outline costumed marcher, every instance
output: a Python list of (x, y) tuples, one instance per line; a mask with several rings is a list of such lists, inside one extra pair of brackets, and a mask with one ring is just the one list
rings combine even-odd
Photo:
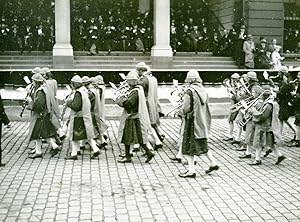
[(92, 160), (100, 155), (100, 151), (94, 139), (95, 138), (95, 134), (93, 126), (91, 111), (91, 104), (88, 93), (87, 89), (83, 86), (81, 76), (76, 75), (71, 78), (71, 83), (76, 91), (73, 98), (69, 98), (67, 101), (67, 106), (71, 109), (70, 118), (69, 129), (70, 127), (70, 133), (69, 138), (71, 142), (72, 151), (70, 155), (64, 158), (70, 160), (77, 160), (77, 155), (80, 150), (80, 141), (87, 141), (93, 150), (93, 155), (90, 156)]
[[(231, 91), (229, 91), (229, 92), (231, 96), (231, 106), (233, 106), (239, 102), (241, 101), (243, 95), (240, 95), (240, 76), (238, 73), (235, 73), (231, 75), (230, 80), (231, 89), (226, 89)], [(234, 129), (234, 122), (240, 119), (240, 115), (238, 118), (239, 112), (239, 110), (233, 110), (235, 111), (230, 110), (230, 114), (228, 119), (229, 125), (229, 134), (225, 141), (233, 141), (233, 144), (237, 143), (238, 144), (240, 143), (241, 139), (242, 128), (240, 127), (238, 127), (238, 131), (237, 136), (235, 139), (233, 135)]]
[(101, 79), (94, 77), (90, 78), (90, 83), (87, 87), (88, 91), (92, 93), (94, 98), (93, 103), (91, 100), (91, 110), (93, 122), (94, 126), (96, 130), (96, 135), (97, 141), (98, 143), (98, 140), (100, 145), (97, 146), (101, 149), (104, 149), (107, 144), (106, 139), (105, 141), (104, 135), (108, 128), (108, 127), (103, 118), (102, 119), (103, 114), (102, 93), (102, 89), (97, 85), (101, 83)]
[(51, 105), (50, 104), (51, 112), (51, 121), (57, 131), (58, 138), (56, 135), (56, 141), (59, 145), (60, 144), (62, 140), (66, 137), (64, 131), (63, 131), (61, 126), (60, 119), (61, 114), (60, 112), (58, 100), (56, 99), (58, 86), (57, 83), (58, 82), (54, 79), (50, 70), (48, 67), (43, 67), (42, 70), (43, 77), (46, 79), (45, 84), (44, 84), (48, 91)]
[(207, 141), (209, 137), (209, 132), (211, 124), (211, 116), (208, 104), (208, 95), (205, 89), (202, 84), (202, 80), (196, 70), (190, 70), (187, 75), (185, 82), (189, 84), (188, 88), (184, 95), (183, 100), (183, 106), (182, 110), (183, 118), (185, 118), (185, 123), (183, 136), (182, 143), (182, 152), (184, 156), (188, 161), (188, 171), (179, 174), (180, 177), (187, 178), (196, 178), (195, 165), (194, 157), (203, 154), (205, 154), (209, 161), (209, 169), (205, 171), (208, 173), (219, 169), (219, 167), (216, 163), (211, 151), (208, 148)]
[(6, 114), (3, 104), (3, 102), (0, 94), (0, 167), (4, 167), (5, 165), (2, 161), (2, 150), (1, 145), (2, 129), (2, 124), (7, 125), (11, 122), (10, 121)]
[(120, 123), (118, 134), (118, 142), (125, 144), (125, 157), (117, 161), (121, 163), (125, 163), (132, 162), (130, 151), (130, 145), (139, 144), (145, 150), (146, 156), (146, 163), (150, 162), (154, 155), (147, 146), (146, 144), (148, 141), (148, 136), (152, 131), (149, 117), (147, 109), (146, 100), (142, 86), (139, 86), (138, 74), (134, 69), (127, 74), (126, 80), (130, 88), (130, 90), (127, 95), (120, 96), (117, 101), (118, 105), (124, 108), (121, 118)]
[(293, 88), (292, 84), (290, 84), (288, 78), (289, 74), (289, 70), (286, 66), (282, 66), (279, 70), (278, 72), (279, 80), (280, 78), (279, 87), (277, 94), (277, 99), (279, 106), (279, 116), (278, 116), (281, 123), (280, 126), (280, 132), (282, 135), (284, 123), (288, 125), (289, 128), (293, 131), (295, 136), (296, 131), (294, 127), (288, 120), (291, 115), (290, 110), (289, 104), (290, 102), (293, 98), (292, 94)]
[(151, 74), (150, 69), (144, 62), (141, 62), (137, 64), (136, 69), (139, 76), (140, 85), (143, 87), (146, 99), (146, 102), (150, 120), (152, 128), (152, 134), (151, 134), (154, 140), (155, 145), (154, 148), (156, 150), (163, 147), (162, 142), (165, 136), (162, 133), (160, 127), (159, 115), (160, 109), (160, 104), (158, 99), (157, 90), (158, 86), (157, 79)]
[(294, 95), (294, 103), (293, 101), (295, 116), (295, 122), (294, 122), (296, 126), (295, 132), (296, 132), (295, 140), (290, 144), (288, 145), (291, 146), (300, 147), (300, 72), (298, 72), (297, 77), (297, 81), (294, 90), (292, 94), (293, 97)]
[(42, 158), (42, 139), (46, 139), (48, 143), (52, 146), (51, 153), (52, 158), (60, 151), (59, 147), (56, 143), (54, 138), (56, 134), (56, 130), (51, 120), (52, 111), (51, 106), (51, 94), (48, 89), (45, 85), (45, 80), (40, 73), (37, 73), (32, 76), (34, 91), (32, 98), (30, 97), (27, 98), (27, 102), (28, 104), (27, 109), (31, 110), (30, 123), (28, 137), (29, 135), (29, 141), (35, 141), (35, 150), (31, 154), (35, 155), (28, 157), (33, 159), (38, 158)]
[(279, 131), (279, 125), (280, 125), (278, 117), (279, 105), (274, 101), (274, 97), (272, 92), (270, 86), (264, 86), (261, 98), (262, 100), (259, 109), (252, 109), (253, 115), (253, 121), (255, 125), (255, 128), (253, 140), (253, 146), (256, 150), (255, 161), (249, 164), (252, 165), (262, 165), (261, 156), (262, 148), (267, 147), (275, 153), (277, 157), (276, 165), (277, 165), (287, 158), (278, 150), (277, 146), (282, 146), (283, 143), (281, 134)]
[[(248, 158), (251, 158), (251, 154), (253, 143), (253, 138), (254, 134), (255, 126), (251, 118), (250, 117), (245, 126), (246, 130), (245, 131), (245, 135), (244, 144), (246, 145), (246, 149), (245, 154), (238, 157), (242, 159)], [(256, 72), (251, 71), (247, 73), (248, 85), (248, 89), (253, 97), (253, 99), (255, 99), (260, 96), (263, 90), (262, 89), (259, 85)], [(243, 146), (237, 151), (243, 151), (245, 150)], [(245, 117), (246, 116), (242, 117), (245, 118)]]
[(282, 67), (282, 65), (281, 61), (284, 60), (284, 57), (281, 56), (279, 52), (281, 48), (281, 46), (277, 45), (275, 47), (274, 45), (274, 50), (271, 55), (273, 67), (273, 69), (277, 71), (281, 69), (280, 68)]

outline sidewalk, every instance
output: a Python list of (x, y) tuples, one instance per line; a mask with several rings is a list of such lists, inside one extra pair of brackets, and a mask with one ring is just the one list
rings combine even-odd
[[(150, 165), (144, 163), (145, 158), (139, 153), (133, 157), (133, 163), (125, 164), (117, 163), (118, 155), (124, 147), (117, 144), (116, 137), (119, 123), (115, 120), (108, 121), (110, 127), (108, 131), (109, 137), (109, 144), (106, 151), (102, 151), (99, 159), (90, 160), (90, 150), (85, 150), (82, 156), (76, 161), (67, 161), (63, 158), (70, 152), (67, 140), (60, 154), (54, 158), (50, 157), (48, 144), (43, 144), (44, 158), (33, 160), (27, 158), (29, 150), (25, 141), (28, 122), (13, 122), (11, 128), (4, 128), (2, 135), (3, 160), (7, 165), (0, 169), (0, 221), (106, 221), (206, 221), (210, 222), (217, 221), (283, 221), (296, 222), (300, 221), (300, 149), (286, 146), (280, 149), (288, 158), (279, 165), (274, 165), (276, 158), (272, 154), (268, 157), (263, 159), (263, 165), (254, 167), (247, 164), (253, 160), (240, 160), (234, 146), (227, 142), (223, 141), (228, 129), (226, 119), (213, 119), (209, 145), (220, 167), (219, 171), (206, 175), (204, 171), (208, 168), (206, 158), (201, 156), (198, 160), (196, 168), (197, 172), (197, 179), (185, 179), (178, 177), (178, 173), (186, 171), (186, 166), (168, 160), (176, 154), (176, 150), (180, 121), (176, 119), (161, 119), (161, 125), (166, 136), (163, 149), (159, 150)], [(291, 132), (286, 130), (283, 136), (286, 141), (291, 140)]]

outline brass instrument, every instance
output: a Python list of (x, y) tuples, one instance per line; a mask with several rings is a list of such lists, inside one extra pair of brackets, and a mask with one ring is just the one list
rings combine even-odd
[(127, 82), (128, 81), (124, 81), (122, 82), (121, 82), (119, 87), (117, 87), (114, 83), (110, 82), (109, 83), (112, 87), (113, 88), (115, 97), (112, 99), (115, 101), (119, 100), (120, 98), (125, 96), (126, 97), (128, 96), (130, 91), (130, 87)]
[[(238, 126), (241, 127), (243, 127), (252, 119), (253, 115), (253, 108), (257, 109), (255, 110), (261, 113), (263, 106), (264, 108), (265, 102), (260, 101), (262, 100), (262, 96), (267, 92), (271, 92), (268, 90), (264, 90), (258, 97), (254, 98), (242, 112), (244, 114), (242, 119), (238, 122)], [(269, 98), (264, 101), (266, 101), (273, 96), (270, 94)]]
[(25, 110), (28, 104), (27, 100), (32, 96), (34, 90), (34, 86), (33, 85), (27, 76), (24, 76), (23, 79), (27, 84), (27, 87), (25, 87), (29, 90), (27, 90), (27, 94), (22, 105), (22, 109), (19, 116), (22, 117)]
[(71, 89), (71, 88), (68, 84), (66, 87), (69, 92), (70, 92), (69, 95), (66, 96), (64, 100), (65, 101), (63, 105), (62, 111), (60, 119), (61, 119), (62, 122), (63, 120), (63, 118), (65, 114), (67, 108), (67, 104), (66, 100), (70, 98), (74, 95), (76, 91)]
[(174, 113), (173, 116), (174, 116), (182, 109), (183, 105), (183, 97), (188, 88), (188, 85), (186, 84), (182, 85), (182, 87), (179, 87), (178, 84), (178, 80), (173, 80), (173, 84), (175, 87), (175, 89), (170, 92), (170, 94), (171, 98), (169, 99), (171, 103), (174, 107), (175, 108), (171, 110), (164, 115), (169, 116), (170, 116), (170, 114)]
[(240, 78), (238, 82), (233, 84), (229, 78), (227, 78), (223, 80), (223, 83), (222, 83), (225, 88), (227, 88), (228, 93), (236, 97), (240, 97), (244, 95), (250, 95), (251, 93), (248, 88), (243, 78)]
[(232, 112), (236, 112), (240, 110), (241, 109), (245, 109), (250, 105), (253, 100), (253, 96), (251, 96), (247, 98), (238, 102), (239, 103), (233, 104), (230, 108), (230, 109)]

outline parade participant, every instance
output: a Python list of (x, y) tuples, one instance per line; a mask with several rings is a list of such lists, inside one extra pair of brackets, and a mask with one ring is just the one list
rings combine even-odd
[(4, 167), (5, 165), (2, 161), (2, 150), (1, 145), (2, 129), (2, 123), (6, 125), (8, 125), (10, 122), (5, 112), (4, 105), (3, 107), (3, 102), (0, 94), (0, 167)]
[(253, 146), (256, 150), (255, 161), (249, 164), (252, 165), (262, 165), (261, 157), (262, 147), (269, 147), (275, 153), (277, 157), (277, 162), (274, 164), (278, 165), (281, 162), (286, 158), (279, 150), (275, 145), (275, 140), (277, 146), (282, 146), (282, 139), (281, 135), (279, 131), (279, 121), (278, 116), (279, 106), (274, 100), (270, 86), (264, 86), (264, 91), (262, 97), (262, 102), (258, 109), (253, 108), (253, 121), (255, 125), (255, 129), (253, 139)]
[(72, 149), (71, 155), (64, 158), (70, 160), (77, 160), (77, 154), (80, 150), (80, 140), (87, 140), (94, 152), (90, 159), (94, 159), (100, 155), (100, 151), (96, 144), (94, 139), (95, 135), (93, 127), (91, 111), (91, 105), (88, 93), (86, 88), (82, 84), (82, 80), (80, 76), (76, 75), (72, 77), (71, 82), (76, 91), (73, 98), (69, 98), (67, 101), (67, 106), (71, 108), (70, 119), (70, 138)]
[(282, 135), (284, 123), (288, 125), (288, 126), (294, 133), (295, 135), (295, 129), (294, 127), (288, 120), (290, 116), (290, 112), (289, 103), (292, 99), (292, 94), (290, 93), (294, 90), (292, 86), (289, 82), (288, 77), (289, 75), (288, 68), (284, 66), (282, 66), (279, 70), (278, 74), (280, 79), (279, 88), (277, 94), (277, 99), (279, 106), (279, 116), (278, 116), (281, 123), (280, 126), (280, 131)]
[(300, 147), (300, 85), (300, 72), (298, 72), (297, 76), (297, 80), (294, 91), (294, 94), (291, 94), (294, 96), (294, 100), (295, 122), (294, 122), (296, 126), (295, 132), (296, 131), (295, 141), (290, 144), (289, 146), (291, 146)]
[[(244, 142), (246, 146), (246, 150), (244, 154), (238, 157), (242, 159), (248, 158), (251, 158), (251, 154), (253, 142), (253, 136), (255, 128), (255, 126), (252, 120), (252, 118), (250, 118), (250, 119), (246, 124), (246, 129)], [(258, 97), (262, 92), (263, 91), (261, 87), (259, 86), (256, 73), (252, 71), (251, 71), (247, 73), (248, 84), (248, 88), (252, 95), (254, 99)], [(237, 151), (242, 151), (245, 149), (242, 147)]]
[(146, 99), (146, 102), (150, 120), (152, 128), (152, 136), (154, 140), (155, 144), (155, 145), (154, 149), (158, 149), (162, 147), (162, 142), (161, 142), (164, 138), (165, 137), (162, 133), (160, 127), (159, 113), (160, 109), (160, 104), (159, 102), (157, 90), (158, 86), (157, 80), (151, 73), (150, 68), (143, 62), (141, 62), (137, 64), (136, 69), (138, 74), (140, 78), (140, 85), (143, 87)]
[(179, 176), (185, 178), (194, 178), (196, 177), (194, 157), (204, 154), (208, 157), (210, 168), (204, 172), (209, 173), (219, 169), (219, 167), (216, 163), (211, 151), (208, 148), (207, 141), (209, 136), (209, 132), (211, 123), (211, 117), (208, 105), (208, 95), (205, 89), (202, 84), (202, 80), (196, 70), (190, 70), (187, 75), (185, 82), (189, 84), (188, 88), (183, 98), (183, 107), (182, 112), (185, 123), (182, 142), (182, 152), (184, 156), (188, 161), (189, 170), (184, 173), (180, 173)]
[(103, 107), (101, 101), (102, 93), (102, 89), (98, 87), (99, 79), (100, 78), (92, 77), (90, 80), (90, 84), (87, 86), (89, 91), (93, 94), (94, 100), (91, 104), (91, 110), (93, 122), (95, 128), (97, 133), (96, 137), (99, 141), (100, 143), (99, 148), (104, 148), (108, 144), (107, 143), (104, 137), (104, 133), (105, 133), (108, 127), (104, 121), (102, 117), (102, 112)]
[(27, 99), (28, 104), (27, 109), (31, 110), (31, 116), (30, 120), (29, 133), (28, 133), (30, 141), (35, 141), (35, 150), (31, 153), (35, 155), (28, 157), (33, 159), (38, 158), (42, 158), (42, 149), (41, 151), (42, 143), (42, 139), (46, 139), (48, 143), (52, 146), (51, 153), (52, 157), (56, 155), (59, 151), (59, 146), (55, 142), (54, 138), (56, 134), (56, 130), (51, 121), (51, 101), (50, 97), (51, 95), (47, 89), (44, 84), (45, 80), (40, 73), (37, 73), (32, 76), (33, 83), (32, 83), (35, 90), (33, 95), (33, 99), (29, 97)]
[(59, 144), (66, 136), (61, 127), (60, 118), (60, 112), (58, 100), (56, 99), (57, 91), (58, 87), (57, 82), (54, 78), (53, 80), (52, 74), (49, 68), (47, 67), (43, 67), (42, 70), (43, 77), (46, 79), (45, 84), (44, 84), (48, 91), (51, 104), (51, 121), (57, 131), (57, 133), (59, 137), (56, 138), (56, 140)]
[(128, 92), (128, 96), (124, 95), (119, 98), (117, 102), (118, 105), (124, 108), (121, 118), (120, 123), (118, 135), (118, 142), (125, 144), (125, 157), (117, 161), (121, 163), (125, 163), (132, 162), (130, 151), (130, 145), (139, 144), (142, 146), (146, 153), (147, 158), (145, 162), (148, 163), (155, 156), (149, 149), (146, 144), (148, 140), (148, 135), (152, 131), (147, 109), (145, 95), (142, 87), (138, 85), (138, 74), (134, 69), (128, 73), (126, 80), (130, 87), (130, 91)]
[[(225, 141), (238, 141), (234, 143), (237, 143), (242, 140), (241, 139), (240, 137), (241, 137), (242, 130), (240, 127), (239, 130), (238, 135), (236, 139), (235, 139), (233, 135), (234, 129), (234, 122), (237, 118), (239, 111), (240, 110), (235, 110), (234, 112), (230, 111), (230, 114), (228, 119), (229, 125), (229, 133), (228, 138), (225, 139)], [(235, 73), (231, 75), (230, 80), (233, 92), (229, 92), (231, 95), (231, 106), (238, 103), (241, 99), (241, 96), (239, 96), (237, 90), (239, 90), (237, 86), (238, 86), (240, 78), (240, 75), (237, 73)]]

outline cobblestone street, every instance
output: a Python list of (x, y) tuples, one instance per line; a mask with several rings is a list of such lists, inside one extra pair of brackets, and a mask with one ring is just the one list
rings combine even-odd
[[(26, 135), (29, 124), (25, 122), (12, 122), (11, 128), (4, 128), (2, 134), (3, 161), (7, 165), (0, 169), (0, 221), (131, 221), (218, 221), (222, 222), (227, 221), (284, 221), (295, 222), (300, 221), (300, 148), (284, 146), (281, 150), (287, 158), (279, 165), (275, 165), (276, 157), (272, 154), (262, 160), (263, 164), (259, 166), (249, 166), (250, 160), (241, 160), (237, 157), (243, 153), (234, 150), (238, 147), (223, 141), (228, 130), (227, 119), (213, 119), (209, 145), (221, 169), (208, 175), (204, 173), (208, 167), (206, 158), (201, 156), (197, 161), (196, 171), (197, 175), (196, 179), (178, 177), (179, 173), (186, 170), (186, 166), (180, 163), (172, 162), (169, 158), (176, 154), (178, 134), (180, 119), (162, 119), (161, 124), (166, 136), (163, 149), (158, 150), (154, 159), (148, 164), (144, 163), (145, 159), (139, 151), (133, 158), (133, 163), (123, 164), (117, 163), (118, 155), (125, 148), (117, 143), (116, 139), (119, 121), (109, 120), (109, 143), (106, 151), (102, 151), (99, 159), (90, 160), (90, 150), (84, 150), (83, 155), (76, 161), (63, 159), (70, 152), (69, 144), (66, 139), (61, 153), (53, 158), (50, 157), (48, 144), (43, 144), (44, 158), (34, 160), (27, 158), (30, 151), (26, 142)], [(284, 138), (287, 143), (292, 137), (292, 133), (285, 126)]]

